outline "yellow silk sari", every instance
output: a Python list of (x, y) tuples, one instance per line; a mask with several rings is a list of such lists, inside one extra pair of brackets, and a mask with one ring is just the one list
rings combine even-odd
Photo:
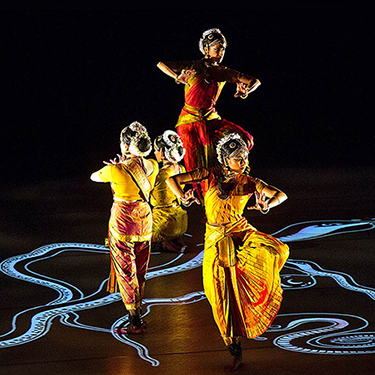
[(256, 191), (260, 193), (265, 185), (261, 180), (245, 175), (236, 175), (232, 189), (229, 193), (228, 199), (223, 200), (218, 197), (219, 191), (215, 176), (203, 169), (192, 172), (192, 176), (195, 181), (203, 181), (208, 185), (205, 197), (205, 205), (207, 218), (203, 265), (203, 281), (205, 294), (211, 306), (215, 322), (226, 345), (230, 345), (236, 337), (256, 338), (265, 332), (276, 316), (282, 300), (282, 291), (279, 273), (288, 258), (289, 252), (288, 246), (272, 236), (260, 232), (248, 223), (243, 215), (243, 211), (250, 196)]
[[(166, 179), (175, 174), (173, 166), (169, 165), (160, 169), (156, 179), (155, 186), (150, 195), (150, 202), (152, 206), (152, 215), (153, 219), (152, 234), (152, 242), (161, 242), (175, 239), (183, 235), (187, 231), (188, 225), (188, 216), (186, 211), (181, 206), (179, 201), (166, 183)], [(181, 172), (185, 172), (185, 168), (181, 166)]]

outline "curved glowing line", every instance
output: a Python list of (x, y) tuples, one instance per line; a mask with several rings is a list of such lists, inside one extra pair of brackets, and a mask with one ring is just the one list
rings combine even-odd
[[(101, 245), (76, 243), (61, 243), (43, 246), (28, 253), (9, 258), (0, 263), (0, 270), (9, 276), (22, 280), (49, 287), (59, 293), (59, 297), (45, 305), (31, 308), (18, 313), (13, 317), (11, 334), (16, 330), (16, 321), (21, 314), (48, 306), (60, 305), (65, 302), (69, 302), (69, 306), (57, 307), (35, 314), (31, 320), (31, 325), (27, 332), (13, 339), (0, 341), (0, 348), (18, 345), (38, 339), (47, 333), (54, 319), (59, 316), (62, 324), (78, 328), (107, 332), (111, 332), (110, 329), (95, 327), (79, 323), (77, 311), (91, 309), (120, 301), (122, 296), (118, 293), (87, 302), (100, 292), (106, 280), (104, 280), (97, 291), (86, 297), (79, 288), (61, 280), (42, 275), (30, 270), (29, 266), (38, 261), (48, 259), (67, 251), (79, 251), (101, 253), (108, 253), (109, 249)], [(296, 281), (291, 289), (301, 289), (310, 287), (316, 284), (315, 276), (331, 277), (342, 287), (352, 291), (365, 293), (375, 300), (375, 293), (372, 288), (367, 288), (356, 283), (351, 276), (344, 273), (324, 270), (314, 262), (294, 260), (288, 260), (286, 266), (296, 270), (311, 278), (310, 284)], [(374, 229), (375, 225), (372, 221), (348, 220), (327, 220), (322, 222), (325, 223), (329, 222), (338, 224), (312, 228), (317, 233), (308, 235), (301, 230), (294, 234), (279, 238), (286, 242), (309, 240), (344, 233), (357, 232)], [(289, 324), (287, 328), (277, 328), (273, 326), (266, 332), (276, 332), (277, 329), (290, 330), (308, 322), (325, 322), (332, 323), (329, 327), (299, 332), (278, 337), (290, 342), (295, 337), (302, 337), (345, 328), (349, 323), (339, 318), (313, 318), (305, 319), (301, 318)], [(203, 259), (203, 250), (197, 256), (186, 262), (173, 267), (165, 268), (180, 259), (184, 255), (181, 254), (167, 263), (148, 269), (147, 279), (187, 271), (201, 266)], [(340, 333), (329, 334), (309, 339), (307, 344), (321, 348), (337, 348), (336, 344), (328, 346), (320, 341), (334, 337), (331, 342), (355, 341), (357, 339), (368, 342), (367, 347), (373, 347), (374, 333), (363, 332), (362, 335), (352, 336), (344, 336)], [(148, 314), (151, 306), (158, 305), (195, 303), (205, 299), (204, 291), (190, 293), (180, 297), (168, 298), (145, 299)], [(115, 338), (136, 348), (140, 357), (149, 362), (154, 366), (158, 366), (159, 362), (149, 356), (147, 348), (132, 340), (126, 340), (122, 337)], [(14, 266), (25, 259), (29, 261), (24, 267), (26, 271), (39, 277), (32, 277), (17, 271)], [(287, 226), (272, 235), (279, 233), (291, 227), (307, 223), (322, 223), (321, 221), (308, 221)], [(370, 228), (340, 231), (343, 227), (347, 228), (368, 224)], [(60, 248), (65, 249), (43, 258), (47, 253)], [(81, 297), (73, 299), (72, 289), (78, 291)], [(315, 353), (314, 349), (298, 348), (303, 352)], [(292, 274), (288, 275), (281, 275), (284, 279), (299, 276)], [(363, 328), (369, 324), (364, 318), (352, 316), (366, 323)], [(332, 351), (320, 350), (320, 354), (331, 354)], [(358, 351), (349, 351), (345, 354), (356, 354)], [(351, 345), (356, 348), (363, 348), (363, 345)], [(343, 333), (355, 332), (359, 329), (353, 329)], [(362, 351), (361, 354), (369, 353), (373, 351)], [(1, 337), (8, 336), (9, 332), (0, 336)], [(117, 320), (124, 322), (124, 317)], [(285, 314), (279, 317), (296, 314)], [(290, 278), (289, 284), (294, 284)], [(68, 285), (70, 289), (60, 284)], [(29, 260), (36, 257), (40, 259)], [(313, 264), (318, 270), (314, 269)]]
[[(41, 305), (28, 309), (24, 310), (20, 312), (15, 315), (14, 316), (12, 320), (12, 329), (9, 331), (5, 333), (0, 335), (0, 337), (3, 337), (9, 335), (15, 331), (16, 329), (16, 322), (19, 316), (33, 310), (39, 309), (48, 305)], [(98, 289), (98, 290), (90, 295), (76, 301), (82, 300), (81, 301), (92, 298), (94, 296), (99, 293), (107, 281), (108, 280), (103, 280)], [(43, 332), (43, 330), (34, 331), (30, 328), (25, 335), (29, 335), (30, 337), (34, 335), (38, 336), (38, 332)], [(42, 328), (43, 323), (43, 320), (39, 320), (39, 328)], [(0, 342), (0, 349), (3, 345), (1, 340)], [(45, 323), (47, 323), (47, 320), (44, 320)], [(72, 302), (75, 300), (71, 301)]]
[(180, 253), (180, 254), (175, 257), (175, 258), (168, 262), (164, 264), (158, 265), (153, 267), (149, 267), (148, 270), (149, 271), (163, 267), (167, 266), (168, 265), (172, 264), (181, 258), (184, 254), (185, 253)]
[[(112, 331), (108, 328), (102, 328), (90, 325), (83, 324), (79, 322), (78, 323), (79, 316), (77, 313), (73, 312), (74, 313), (70, 312), (72, 313), (64, 314), (60, 315), (60, 322), (65, 325), (68, 326), (75, 328), (80, 328), (82, 329), (95, 331), (109, 333)], [(74, 323), (72, 323), (68, 320), (71, 316), (72, 315), (76, 317), (73, 320)]]
[[(279, 336), (273, 340), (274, 345), (282, 349), (299, 353), (318, 354), (352, 355), (355, 354), (375, 354), (375, 332), (367, 332), (357, 333), (368, 326), (368, 321), (358, 316), (347, 314), (321, 313), (299, 313), (298, 316), (309, 315), (325, 315), (325, 317), (311, 318), (299, 318), (291, 322), (285, 327), (280, 326), (276, 327), (271, 326), (267, 332), (276, 332), (292, 330), (300, 325), (319, 322), (330, 323), (329, 326), (307, 330), (294, 332)], [(356, 333), (352, 337), (357, 339), (366, 338), (370, 336), (372, 341), (364, 345), (359, 344), (355, 345), (332, 345), (321, 343), (322, 340), (332, 338), (337, 338), (344, 335), (346, 337), (352, 333)], [(358, 319), (363, 322), (361, 327), (343, 331), (339, 333), (326, 334), (327, 332), (339, 330), (349, 326), (349, 323), (341, 317)], [(320, 349), (312, 349), (301, 346), (297, 346), (290, 343), (294, 340), (312, 335), (320, 335), (315, 338), (308, 339), (306, 343), (313, 347), (316, 347)], [(298, 314), (279, 314), (277, 318), (289, 316), (295, 316)], [(358, 350), (344, 350), (354, 348)], [(369, 348), (373, 348), (373, 350), (366, 350)]]
[(349, 230), (340, 232), (328, 233), (324, 234), (320, 234), (306, 238), (290, 239), (287, 238), (290, 236), (284, 237), (278, 237), (280, 241), (287, 242), (302, 241), (306, 241), (319, 238), (323, 238), (327, 237), (341, 234), (356, 233), (364, 231), (366, 231), (374, 229), (374, 227), (370, 227), (372, 228), (368, 228), (353, 230)]
[[(370, 287), (366, 287), (359, 284), (349, 275), (343, 272), (326, 270), (322, 268), (317, 264), (315, 262), (309, 261), (295, 260), (289, 259), (287, 264), (294, 264), (305, 272), (312, 276), (316, 276), (329, 277), (335, 280), (337, 283), (339, 285), (345, 289), (366, 294), (371, 298), (375, 300), (375, 289)], [(311, 264), (312, 264), (321, 271), (312, 268)], [(354, 286), (350, 284), (350, 282), (355, 285)], [(349, 282), (345, 279), (349, 279)]]
[[(148, 348), (140, 343), (130, 339), (128, 336), (124, 336), (114, 333), (112, 328), (112, 333), (115, 338), (119, 341), (124, 343), (127, 345), (132, 347), (136, 349), (139, 356), (139, 357), (148, 362), (154, 367), (159, 366), (160, 362), (157, 360), (149, 356)], [(115, 324), (117, 323), (119, 322), (115, 322)]]
[[(24, 269), (25, 269), (31, 274), (40, 278), (40, 280), (49, 280), (54, 282), (54, 283), (58, 282), (62, 284), (70, 286), (71, 288), (76, 290), (81, 297), (85, 296), (84, 295), (83, 293), (80, 289), (73, 285), (62, 280), (54, 278), (44, 275), (42, 275), (36, 272), (29, 269), (29, 265), (37, 262), (52, 258), (53, 257), (60, 254), (61, 253), (65, 251), (63, 250), (62, 250), (48, 257), (45, 257), (38, 259), (33, 260), (26, 264), (25, 263)], [(73, 298), (73, 295), (70, 297)]]
[[(187, 304), (194, 303), (206, 298), (203, 290), (198, 292), (193, 292), (182, 296), (170, 298), (148, 298), (144, 300), (144, 303), (147, 304), (147, 310), (144, 314), (145, 317), (149, 313), (152, 306), (160, 305), (177, 304)], [(130, 339), (128, 336), (124, 336), (114, 332), (115, 327), (128, 325), (128, 315), (120, 318), (112, 325), (111, 330), (113, 336), (118, 340), (130, 346), (134, 347), (137, 351), (139, 356), (146, 361), (150, 362), (154, 366), (159, 366), (159, 361), (149, 356), (148, 349), (143, 345)]]
[[(48, 287), (58, 292), (59, 296), (55, 300), (51, 301), (44, 305), (33, 307), (22, 311), (14, 315), (12, 319), (11, 330), (5, 333), (0, 335), (1, 338), (12, 333), (16, 330), (16, 324), (17, 320), (22, 314), (48, 306), (56, 305), (65, 303), (69, 301), (74, 302), (72, 290), (55, 283), (25, 275), (15, 269), (15, 265), (19, 262), (27, 259), (44, 255), (57, 248), (68, 245), (66, 244), (53, 244), (44, 246), (29, 253), (9, 258), (0, 263), (0, 267), (1, 271), (9, 276), (26, 281), (47, 287)], [(103, 247), (99, 246), (101, 250), (89, 250), (83, 249), (79, 251), (87, 252), (96, 252), (103, 253), (109, 251), (102, 251)], [(65, 251), (74, 251), (68, 247), (58, 253), (59, 254)], [(88, 245), (83, 244), (73, 244), (73, 246), (79, 247)], [(53, 254), (42, 259), (43, 260), (48, 259), (57, 255)], [(78, 300), (90, 298), (98, 292), (88, 297), (83, 297)], [(75, 288), (71, 284), (64, 282), (73, 288)], [(99, 290), (103, 287), (103, 283), (102, 283)], [(98, 245), (93, 245), (92, 247), (98, 247)], [(34, 273), (33, 271), (28, 270), (29, 272)], [(32, 262), (40, 260), (39, 259), (32, 261)]]
[(204, 291), (198, 291), (194, 292), (188, 293), (182, 296), (177, 297), (165, 298), (146, 298), (144, 301), (149, 307), (155, 305), (177, 304), (188, 304), (198, 302), (204, 299), (206, 299)]
[(147, 280), (155, 277), (169, 275), (176, 273), (177, 273), (190, 270), (201, 266), (202, 265), (203, 257), (203, 252), (202, 250), (199, 254), (192, 259), (180, 265), (160, 270), (154, 271), (152, 271), (146, 274), (146, 278)]
[[(31, 325), (27, 332), (15, 338), (8, 340), (4, 340), (0, 342), (0, 348), (18, 345), (33, 341), (45, 335), (48, 331), (55, 317), (78, 310), (84, 310), (101, 306), (121, 300), (120, 293), (113, 294), (88, 303), (82, 303), (82, 301), (91, 297), (98, 292), (90, 296), (78, 299), (81, 303), (61, 308), (57, 308), (35, 314), (31, 321)], [(170, 273), (167, 271), (171, 269), (171, 273), (182, 272), (197, 267), (201, 264), (200, 259), (204, 255), (200, 254), (184, 264), (164, 270), (154, 271), (149, 272), (149, 278), (165, 275)], [(13, 269), (16, 278), (33, 280), (37, 284), (41, 284), (45, 286), (49, 286), (54, 289), (55, 284), (47, 281), (43, 282), (41, 280), (27, 276), (19, 272), (14, 269), (15, 264), (24, 259), (25, 255), (12, 257), (11, 262), (7, 262), (12, 264), (10, 268)], [(56, 246), (52, 245), (46, 246), (28, 254), (31, 257), (39, 256), (57, 248), (62, 246), (56, 243)], [(17, 318), (27, 310), (17, 314), (13, 319), (13, 328), (11, 332), (15, 332)], [(7, 272), (7, 267), (1, 267), (4, 273), (12, 276), (12, 272)], [(57, 303), (62, 304), (61, 299), (53, 301), (54, 305)], [(39, 306), (28, 310), (29, 311), (34, 310), (41, 307)], [(8, 336), (10, 332), (0, 336)], [(89, 247), (89, 244), (82, 244), (86, 247)], [(70, 297), (69, 302), (75, 302)], [(69, 251), (72, 249), (67, 249), (62, 251)], [(76, 248), (81, 245), (75, 244)], [(97, 250), (90, 250), (89, 251), (94, 252)], [(52, 303), (48, 303), (49, 307)], [(105, 279), (100, 288), (101, 289)], [(62, 288), (65, 290), (68, 288)]]
[[(317, 283), (316, 279), (312, 276), (304, 272), (301, 274), (282, 274), (280, 275), (282, 288), (284, 288), (288, 290), (290, 290), (289, 284), (293, 285), (293, 290), (297, 290), (310, 288), (316, 285)], [(308, 281), (302, 282), (304, 281), (294, 282), (290, 280), (294, 277), (308, 277), (310, 281)], [(287, 262), (284, 266), (284, 268), (289, 268), (287, 264)], [(296, 285), (300, 284), (300, 286)]]
[(50, 309), (46, 311), (35, 314), (31, 320), (31, 325), (27, 332), (15, 338), (6, 340), (0, 341), (0, 348), (3, 347), (15, 346), (17, 345), (24, 344), (37, 339), (44, 336), (48, 331), (53, 319), (60, 315), (71, 312), (97, 308), (97, 307), (112, 303), (118, 300), (117, 296), (110, 295), (99, 300), (89, 302), (79, 303), (65, 307), (61, 307)]
[[(302, 225), (306, 224), (310, 224), (323, 223), (323, 225), (326, 223), (332, 223), (332, 224), (337, 223), (335, 224), (339, 223), (338, 225), (340, 225), (340, 223), (352, 223), (368, 224), (374, 227), (373, 221), (371, 220), (362, 221), (361, 219), (352, 219), (350, 220), (314, 220), (304, 221), (296, 223), (291, 224), (273, 233), (272, 236), (273, 236), (286, 230), (293, 227)], [(331, 226), (331, 224), (327, 224), (330, 226)]]
[[(296, 233), (282, 237), (278, 237), (278, 239), (284, 242), (302, 241), (315, 239), (318, 238), (322, 238), (335, 235), (358, 232), (370, 230), (374, 229), (375, 227), (374, 223), (371, 221), (363, 221), (354, 219), (352, 220), (325, 220), (324, 223), (327, 222), (336, 223), (336, 225), (331, 225), (325, 226), (323, 225), (314, 227), (321, 228), (320, 233), (312, 234), (306, 236), (301, 236), (300, 232), (307, 229), (306, 227), (300, 231)], [(311, 224), (322, 223), (322, 221), (304, 221), (306, 222), (295, 223), (283, 228), (280, 230), (273, 233), (272, 236), (275, 236), (286, 230), (295, 226), (299, 226), (303, 224)], [(350, 231), (350, 230), (340, 232), (336, 232), (343, 227), (348, 228), (354, 226), (359, 226), (361, 225), (370, 225), (370, 228), (358, 229)]]
[[(5, 274), (11, 277), (39, 285), (47, 287), (56, 291), (60, 296), (46, 305), (60, 304), (70, 300), (73, 298), (73, 294), (70, 289), (56, 283), (26, 275), (16, 270), (15, 265), (23, 260), (38, 257), (58, 248), (65, 247), (69, 247), (66, 245), (72, 245), (79, 248), (91, 247), (103, 250), (104, 246), (97, 245), (81, 244), (62, 243), (58, 244), (52, 244), (43, 246), (28, 253), (15, 256), (6, 259), (0, 263), (0, 270)], [(74, 288), (70, 283), (64, 283)], [(70, 249), (66, 249), (60, 252), (72, 250)], [(55, 255), (52, 255), (44, 259), (47, 259)], [(83, 249), (82, 249), (79, 251), (88, 251)], [(27, 270), (32, 273), (34, 271)], [(94, 250), (90, 251), (94, 253)]]

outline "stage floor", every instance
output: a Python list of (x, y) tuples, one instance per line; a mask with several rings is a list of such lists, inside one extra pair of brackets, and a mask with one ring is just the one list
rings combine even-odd
[[(152, 252), (147, 282), (144, 309), (148, 323), (147, 334), (140, 336), (119, 336), (112, 332), (113, 326), (124, 319), (124, 308), (119, 295), (105, 292), (109, 266), (108, 250), (103, 246), (111, 202), (110, 186), (86, 181), (38, 181), (4, 186), (1, 193), (1, 271), (0, 375), (71, 375), (117, 375), (121, 374), (206, 375), (224, 373), (223, 366), (231, 360), (220, 337), (203, 291), (201, 272), (204, 229), (202, 210), (197, 206), (188, 207), (189, 227), (185, 240), (189, 251), (183, 255)], [(290, 246), (290, 257), (282, 271), (284, 298), (279, 314), (267, 332), (256, 340), (242, 340), (244, 365), (238, 370), (237, 374), (310, 375), (348, 375), (373, 374), (375, 366), (375, 201), (373, 190), (375, 183), (375, 170), (370, 168), (287, 168), (282, 169), (253, 170), (253, 174), (286, 192), (290, 199), (266, 215), (248, 211), (245, 216), (258, 230), (275, 235)]]

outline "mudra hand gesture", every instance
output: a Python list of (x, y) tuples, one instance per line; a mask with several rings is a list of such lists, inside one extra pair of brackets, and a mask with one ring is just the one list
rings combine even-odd
[(194, 195), (194, 191), (192, 188), (185, 193), (183, 197), (180, 197), (180, 200), (185, 207), (188, 207), (195, 202), (196, 203), (200, 205), (200, 201)]
[(236, 84), (236, 92), (234, 96), (235, 98), (239, 97), (245, 100), (250, 92), (250, 86), (245, 84), (241, 82)]
[(116, 157), (114, 159), (110, 159), (109, 162), (105, 161), (103, 161), (104, 164), (109, 165), (113, 165), (120, 164), (120, 163), (125, 161), (126, 159), (126, 155), (123, 155), (117, 154), (117, 156), (119, 160), (117, 162)]
[(180, 75), (176, 78), (176, 83), (182, 83), (189, 86), (188, 81), (191, 76), (196, 73), (194, 70), (184, 70), (186, 69), (182, 70)]
[(269, 205), (269, 200), (265, 193), (260, 194), (255, 193), (256, 201), (254, 206), (250, 206), (246, 209), (251, 210), (253, 210), (251, 209), (257, 210), (264, 214), (268, 213), (270, 208)]

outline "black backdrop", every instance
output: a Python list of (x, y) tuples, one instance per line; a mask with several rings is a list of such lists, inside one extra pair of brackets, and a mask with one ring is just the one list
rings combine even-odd
[(0, 172), (4, 182), (33, 182), (58, 179), (87, 180), (91, 172), (101, 167), (102, 161), (114, 157), (119, 151), (119, 132), (134, 119), (146, 125), (152, 138), (167, 129), (173, 129), (183, 102), (183, 88), (155, 67), (159, 61), (202, 58), (197, 44), (203, 31), (218, 26), (227, 38), (228, 45), (223, 64), (259, 78), (263, 84), (245, 100), (234, 99), (235, 86), (227, 84), (217, 104), (217, 109), (221, 116), (246, 128), (254, 136), (255, 145), (249, 162), (259, 168), (271, 166), (289, 167), (298, 166), (374, 166), (373, 93), (373, 47), (374, 32), (373, 19), (368, 9), (342, 8), (314, 8), (276, 7), (235, 10), (195, 10), (188, 8), (179, 10), (123, 9), (2, 9), (0, 15), (2, 82), (1, 145), (2, 159)]

